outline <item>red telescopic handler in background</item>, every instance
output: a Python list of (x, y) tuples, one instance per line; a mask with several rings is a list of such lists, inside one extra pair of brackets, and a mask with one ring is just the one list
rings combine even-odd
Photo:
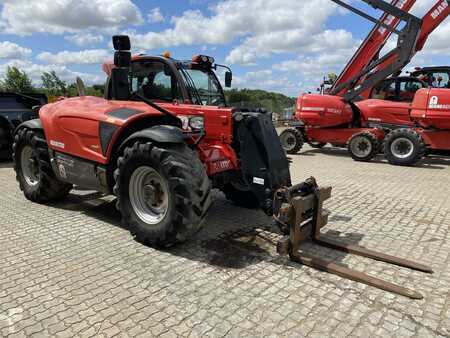
[[(385, 12), (382, 18), (378, 20), (339, 0), (331, 0), (377, 24), (329, 91), (326, 95), (312, 94), (304, 94), (298, 98), (296, 113), (296, 118), (301, 124), (287, 130), (280, 136), (285, 150), (291, 154), (300, 151), (303, 139), (315, 146), (322, 146), (328, 143), (340, 147), (347, 147), (353, 158), (359, 161), (369, 161), (378, 154), (383, 144), (386, 157), (392, 164), (410, 165), (415, 163), (423, 157), (427, 151), (449, 149), (448, 138), (445, 134), (446, 123), (442, 121), (450, 118), (449, 113), (445, 109), (447, 103), (446, 90), (432, 87), (449, 87), (448, 66), (435, 69), (436, 74), (445, 74), (445, 81), (424, 81), (423, 73), (419, 71), (408, 77), (396, 77), (411, 60), (416, 53), (422, 50), (429, 36), (450, 14), (449, 0), (439, 0), (421, 20), (408, 13), (415, 1), (394, 1), (391, 5), (382, 0), (362, 0), (368, 4)], [(380, 58), (379, 54), (391, 34), (398, 35), (397, 47)], [(433, 97), (437, 98), (439, 104), (431, 106), (430, 101)], [(427, 95), (429, 105), (425, 108), (423, 95)], [(404, 26), (400, 31), (396, 29), (402, 22)], [(417, 118), (420, 110), (422, 118)], [(423, 115), (429, 116), (424, 120)]]
[[(39, 108), (39, 118), (22, 123), (15, 131), (13, 150), (14, 167), (20, 187), (27, 199), (41, 204), (62, 200), (74, 186), (116, 196), (118, 208), (124, 224), (139, 242), (158, 247), (166, 247), (186, 241), (201, 229), (212, 201), (211, 188), (221, 189), (235, 204), (247, 207), (260, 207), (267, 215), (273, 215), (278, 230), (283, 236), (277, 244), (277, 251), (297, 262), (414, 299), (422, 299), (421, 293), (309, 255), (302, 250), (302, 242), (311, 237), (316, 244), (429, 273), (431, 268), (411, 261), (395, 257), (357, 246), (337, 243), (322, 236), (320, 230), (327, 224), (328, 214), (323, 208), (323, 204), (331, 195), (331, 187), (320, 187), (313, 178), (292, 186), (288, 159), (281, 145), (270, 114), (256, 111), (241, 111), (227, 105), (222, 87), (214, 71), (220, 66), (209, 56), (196, 56), (190, 61), (175, 60), (167, 54), (163, 56), (130, 55), (131, 44), (128, 36), (114, 36), (113, 41), (115, 52), (114, 62), (105, 64), (103, 68), (108, 76), (104, 98), (86, 96), (82, 81), (78, 80), (79, 97), (69, 98)], [(231, 85), (232, 75), (227, 66), (226, 86)]]

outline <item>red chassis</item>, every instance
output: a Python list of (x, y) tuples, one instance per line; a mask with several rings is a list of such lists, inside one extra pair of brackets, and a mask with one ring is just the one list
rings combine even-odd
[[(110, 162), (115, 149), (114, 145), (119, 144), (120, 139), (124, 140), (134, 125), (138, 125), (150, 117), (163, 118), (163, 114), (142, 102), (108, 100), (101, 98), (85, 96), (80, 98), (66, 99), (43, 107), (40, 111), (40, 118), (46, 131), (49, 148), (98, 163), (105, 164)], [(208, 131), (207, 135), (201, 141), (198, 148), (202, 161), (205, 165), (209, 176), (222, 172), (239, 169), (239, 162), (234, 151), (231, 147), (233, 122), (232, 116), (233, 110), (229, 108), (208, 107), (184, 103), (160, 103), (159, 105), (178, 115), (193, 117), (194, 116), (209, 116), (205, 120), (205, 127)], [(117, 128), (106, 148), (102, 144), (100, 135), (102, 123), (116, 126)], [(120, 112), (125, 110), (130, 112), (126, 118), (120, 116)], [(199, 136), (194, 135), (192, 142)]]

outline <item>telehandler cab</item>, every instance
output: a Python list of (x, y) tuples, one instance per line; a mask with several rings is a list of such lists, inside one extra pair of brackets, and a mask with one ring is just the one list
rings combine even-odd
[[(322, 208), (324, 201), (330, 197), (331, 187), (320, 188), (313, 178), (292, 187), (288, 161), (269, 114), (260, 112), (242, 112), (227, 106), (222, 88), (214, 72), (217, 67), (211, 57), (195, 56), (192, 61), (178, 61), (169, 57), (131, 56), (128, 36), (114, 36), (113, 43), (116, 51), (113, 63), (105, 64), (103, 68), (108, 75), (105, 98), (84, 96), (83, 82), (78, 79), (79, 97), (66, 99), (41, 107), (38, 118), (21, 124), (15, 132), (14, 153), (14, 166), (21, 189), (29, 200), (40, 203), (56, 201), (66, 196), (74, 185), (116, 196), (118, 208), (125, 224), (139, 241), (158, 247), (166, 247), (186, 240), (200, 230), (211, 203), (211, 187), (220, 188), (232, 201), (245, 206), (258, 206), (268, 214), (274, 216), (275, 223), (285, 235), (278, 244), (278, 251), (301, 263), (415, 299), (423, 297), (417, 292), (350, 269), (309, 256), (299, 251), (301, 242), (310, 236), (319, 244), (330, 246), (336, 249), (431, 273), (426, 266), (359, 247), (330, 242), (320, 236), (320, 230), (327, 222), (327, 214)], [(225, 79), (229, 86), (232, 76), (229, 70)]]

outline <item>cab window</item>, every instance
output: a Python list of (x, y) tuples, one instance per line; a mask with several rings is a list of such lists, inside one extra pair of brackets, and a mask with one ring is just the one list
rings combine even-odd
[(387, 80), (389, 81), (384, 81), (377, 85), (373, 90), (371, 94), (371, 98), (373, 99), (388, 100), (395, 100), (396, 98), (396, 82), (393, 80)]
[(429, 74), (429, 78), (430, 84), (432, 87), (439, 88), (450, 88), (449, 75), (448, 73), (436, 72), (437, 73), (433, 73)]
[(182, 97), (177, 80), (170, 68), (162, 62), (154, 61), (146, 61), (142, 62), (136, 62), (133, 64), (132, 75), (132, 88), (133, 92), (137, 92), (141, 95), (148, 99), (157, 101), (170, 102), (177, 100), (182, 100)]
[(416, 92), (420, 89), (425, 87), (425, 86), (421, 81), (410, 79), (406, 79), (408, 80), (404, 80), (400, 81), (399, 86), (399, 90), (398, 101), (403, 102), (412, 102), (414, 98)]

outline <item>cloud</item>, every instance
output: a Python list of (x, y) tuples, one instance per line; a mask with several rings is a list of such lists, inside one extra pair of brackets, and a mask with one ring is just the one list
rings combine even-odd
[(157, 23), (164, 22), (165, 20), (165, 19), (161, 12), (159, 7), (151, 10), (148, 15), (148, 19), (149, 23)]
[(53, 34), (72, 33), (76, 33), (88, 29), (114, 30), (126, 24), (138, 24), (143, 22), (142, 16), (139, 10), (131, 0), (41, 0), (37, 1), (21, 0), (2, 0), (3, 6), (0, 14), (1, 22), (1, 27), (5, 33), (20, 35), (29, 35), (33, 33), (49, 33)]
[(95, 49), (91, 50), (86, 50), (74, 52), (68, 51), (62, 51), (54, 54), (47, 52), (40, 53), (37, 57), (38, 60), (46, 62), (50, 64), (66, 65), (69, 64), (98, 64), (102, 63), (111, 58), (111, 52), (106, 50), (100, 49)]
[(24, 59), (32, 55), (32, 51), (31, 49), (20, 46), (18, 44), (8, 41), (2, 41), (4, 42), (0, 42), (0, 59)]
[(258, 89), (262, 89), (267, 91), (276, 92), (281, 92), (290, 95), (294, 95), (297, 93), (300, 86), (300, 81), (294, 78), (295, 79), (290, 78), (287, 74), (281, 74), (281, 73), (271, 69), (267, 69), (265, 70), (261, 70), (248, 72), (241, 76), (235, 76), (233, 80), (233, 87), (237, 88)]
[[(133, 34), (133, 45), (139, 48), (146, 49), (165, 48), (183, 45), (219, 45), (228, 44), (241, 38), (243, 42), (230, 53), (228, 60), (234, 63), (248, 64), (254, 62), (258, 57), (271, 55), (272, 53), (296, 51), (305, 46), (321, 47), (312, 41), (323, 38), (324, 25), (329, 16), (336, 12), (336, 6), (328, 0), (256, 0), (252, 1), (240, 0), (223, 0), (210, 8), (210, 16), (206, 15), (198, 10), (185, 11), (181, 16), (172, 17), (171, 22), (173, 27), (159, 32), (151, 32), (144, 34)], [(343, 37), (342, 31), (328, 31), (328, 35), (335, 33), (347, 43), (351, 43), (351, 35), (348, 33)]]
[(76, 72), (71, 70), (63, 65), (47, 65), (35, 64), (28, 60), (12, 60), (8, 62), (0, 65), (0, 77), (4, 77), (8, 66), (12, 66), (16, 67), (25, 72), (29, 75), (35, 85), (37, 84), (41, 84), (41, 75), (45, 72), (55, 71), (58, 76), (63, 80), (69, 83), (74, 83), (77, 77), (82, 78), (86, 83), (90, 85), (95, 84), (100, 84), (105, 82), (105, 77), (102, 75), (91, 74), (80, 72)]
[(83, 47), (85, 46), (98, 44), (104, 41), (104, 37), (101, 35), (96, 35), (89, 33), (80, 33), (72, 35), (66, 36), (63, 38), (69, 41), (78, 46)]
[(226, 59), (227, 63), (252, 64), (256, 63), (257, 59), (261, 57), (268, 57), (276, 53), (286, 53), (295, 51), (301, 53), (316, 53), (331, 50), (339, 50), (351, 48), (355, 45), (356, 41), (353, 39), (352, 34), (344, 30), (326, 30), (316, 34), (312, 37), (300, 29), (298, 30), (292, 30), (275, 32), (249, 38), (242, 44), (236, 48), (232, 50)]

